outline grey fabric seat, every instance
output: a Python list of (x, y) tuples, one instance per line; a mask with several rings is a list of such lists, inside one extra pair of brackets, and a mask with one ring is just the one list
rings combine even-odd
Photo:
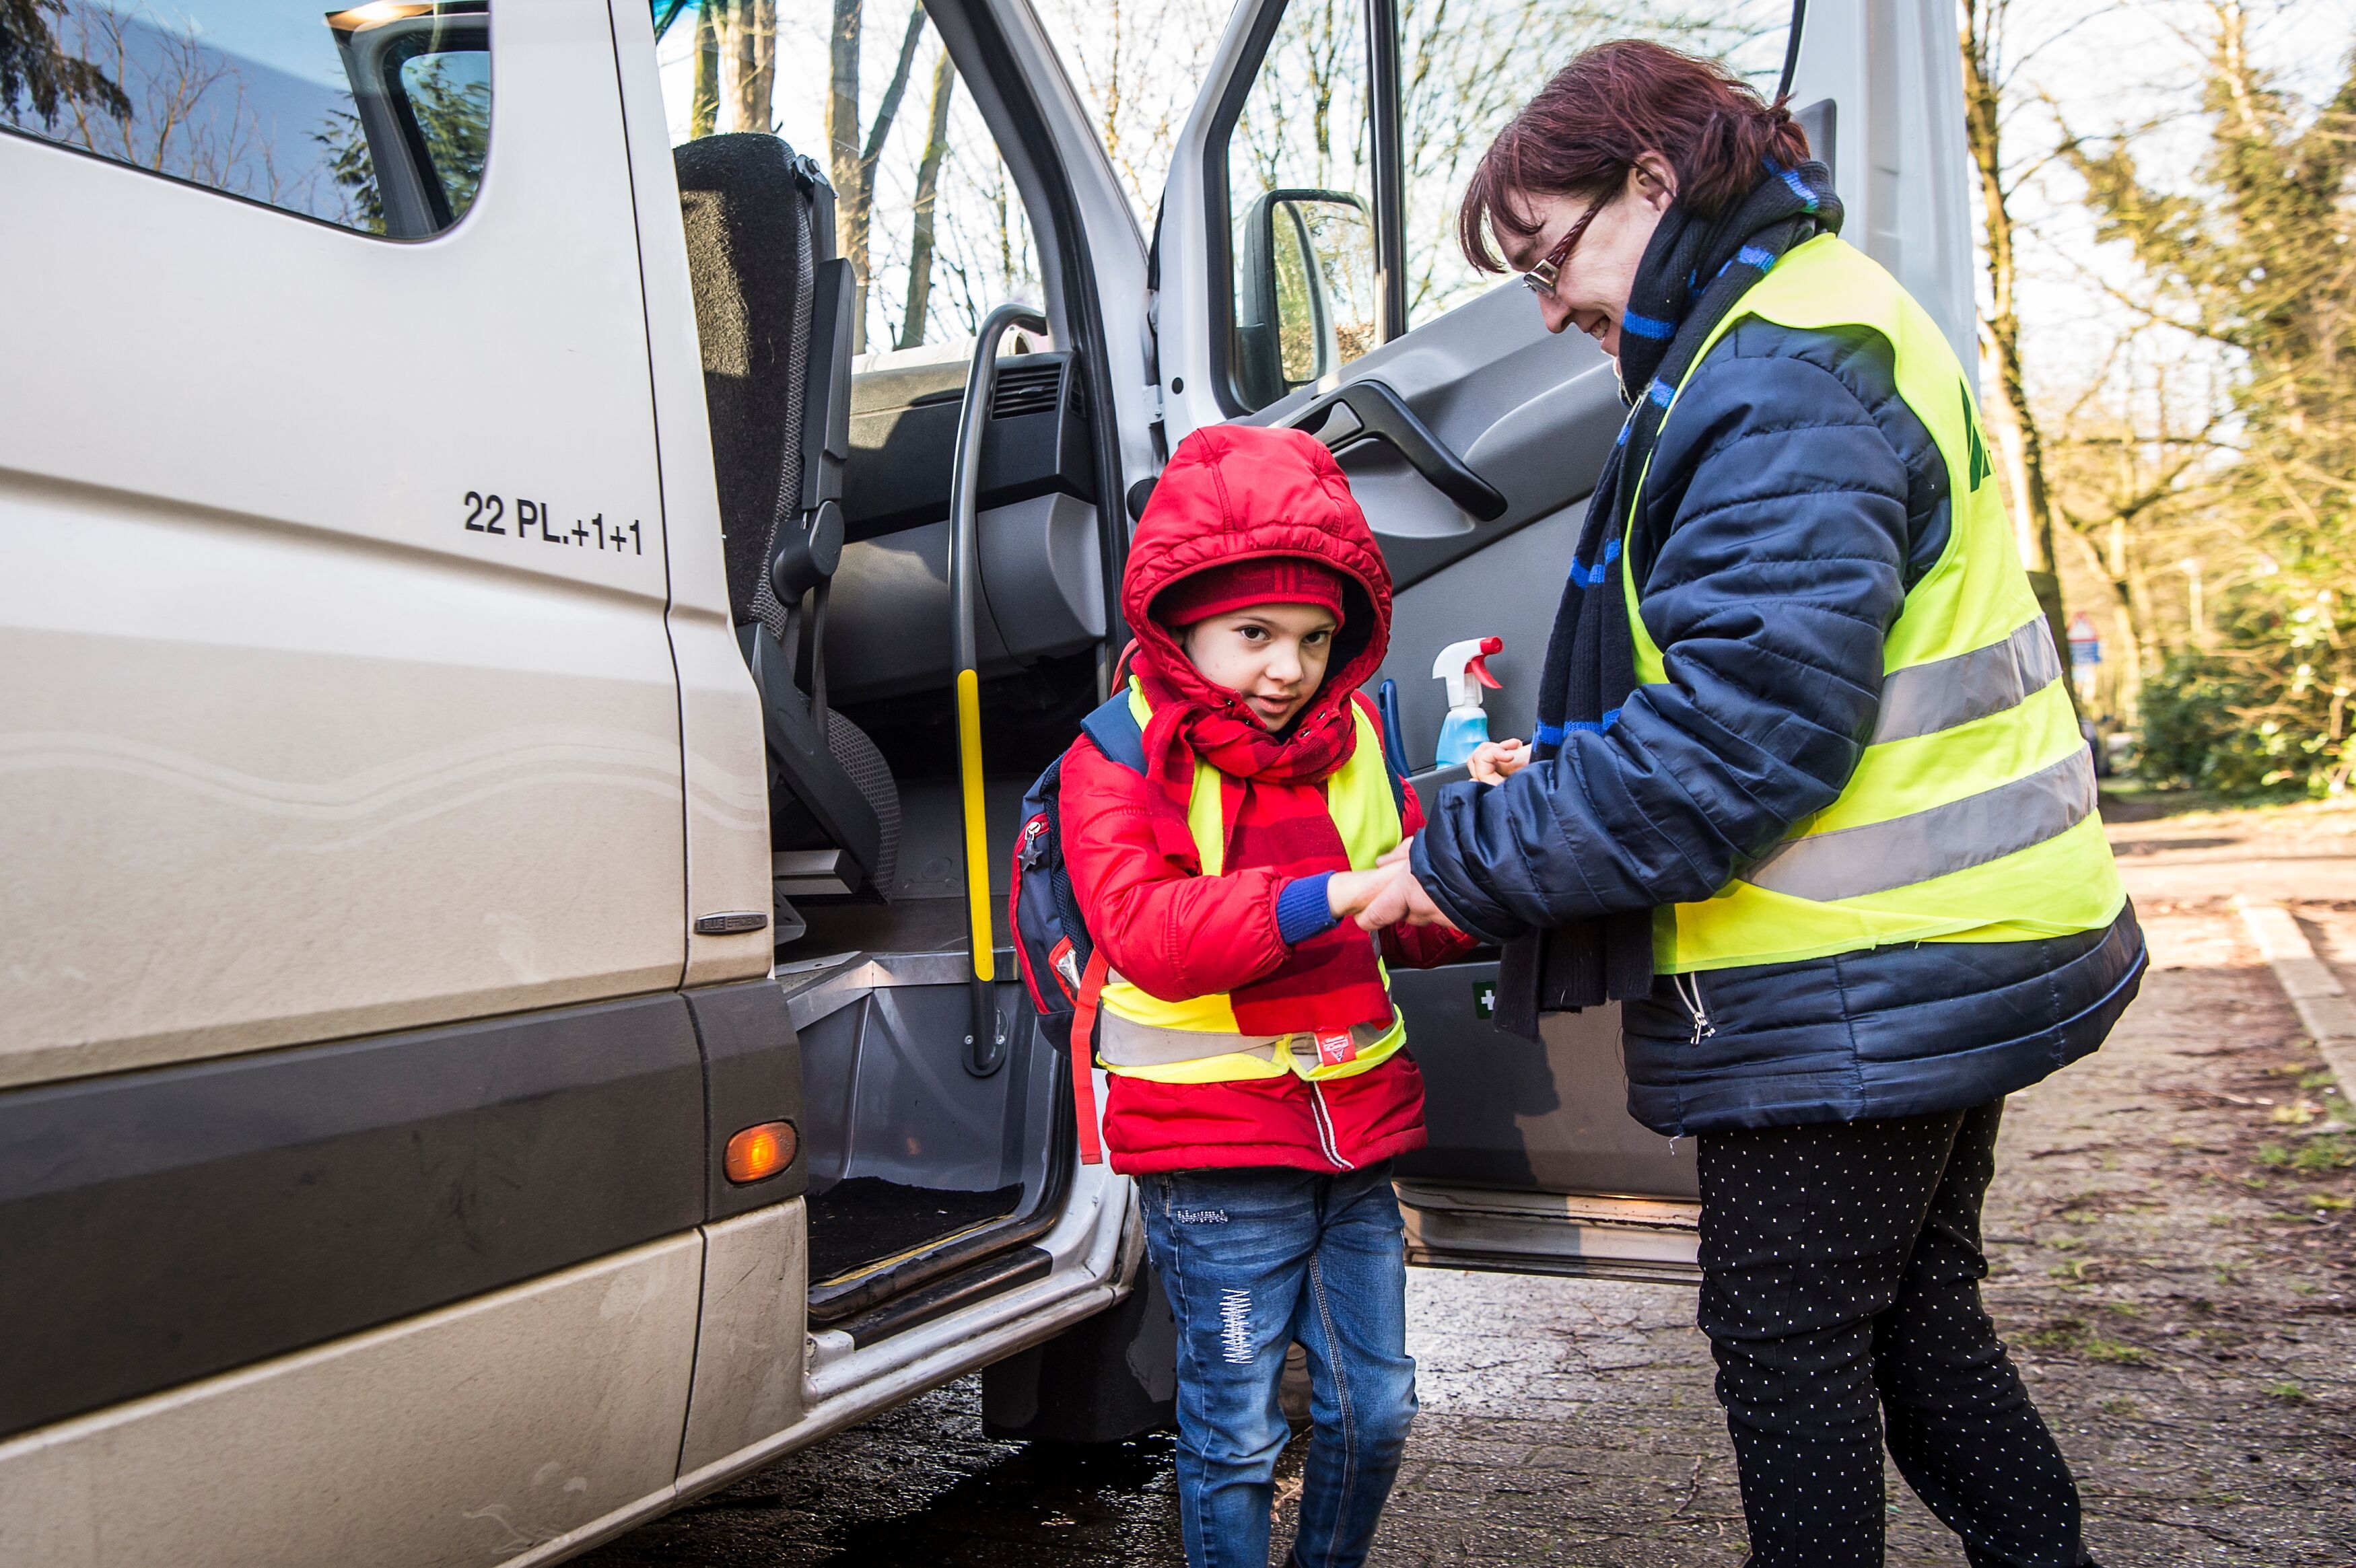
[(773, 846), (777, 851), (838, 848), (850, 863), (837, 873), (849, 891), (887, 894), (893, 886), (900, 823), (898, 787), (873, 741), (825, 701), (824, 632), (828, 585), (841, 548), (841, 479), (849, 447), (851, 268), (834, 254), (833, 194), (814, 163), (772, 134), (740, 133), (691, 140), (675, 150), (702, 360), (733, 618), (764, 704)]

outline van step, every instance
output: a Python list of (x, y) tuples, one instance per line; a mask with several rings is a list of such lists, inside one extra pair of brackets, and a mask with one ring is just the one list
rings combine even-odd
[(832, 1326), (849, 1336), (856, 1347), (865, 1347), (989, 1297), (1047, 1276), (1052, 1268), (1052, 1255), (1037, 1246), (1026, 1246)]

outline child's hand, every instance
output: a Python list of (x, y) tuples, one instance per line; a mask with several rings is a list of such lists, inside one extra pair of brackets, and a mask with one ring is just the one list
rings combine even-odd
[(1387, 879), (1374, 898), (1356, 912), (1356, 922), (1361, 928), (1374, 933), (1400, 923), (1414, 926), (1436, 924), (1456, 929), (1423, 888), (1405, 860), (1403, 845), (1396, 859), (1388, 858), (1371, 874)]
[(1530, 760), (1530, 750), (1519, 738), (1483, 742), (1467, 761), (1471, 778), (1483, 784), (1496, 784), (1527, 765)]
[(1330, 876), (1326, 884), (1330, 912), (1338, 920), (1351, 919), (1376, 899), (1387, 887), (1390, 880), (1389, 873), (1375, 870), (1337, 872)]
[(1367, 870), (1333, 873), (1327, 880), (1329, 909), (1338, 919), (1354, 919), (1361, 928), (1373, 933), (1402, 923), (1411, 925), (1439, 924), (1455, 928), (1419, 883), (1408, 864), (1411, 843), (1403, 842), (1379, 859), (1376, 867)]

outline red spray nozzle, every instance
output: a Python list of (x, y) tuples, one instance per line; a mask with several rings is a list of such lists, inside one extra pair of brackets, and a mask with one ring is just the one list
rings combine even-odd
[(1501, 688), (1502, 683), (1486, 667), (1485, 658), (1503, 651), (1503, 639), (1494, 635), (1452, 642), (1438, 651), (1432, 669), (1433, 677), (1447, 682), (1451, 709), (1480, 707), (1480, 688)]

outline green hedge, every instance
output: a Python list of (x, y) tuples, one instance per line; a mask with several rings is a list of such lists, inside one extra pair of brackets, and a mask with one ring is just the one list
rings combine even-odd
[(2160, 673), (2144, 683), (2139, 698), (2140, 733), (2136, 770), (2146, 780), (2158, 785), (2199, 788), (2226, 795), (2287, 796), (2320, 792), (2340, 748), (2329, 736), (2329, 696), (2314, 686), (2300, 687), (2259, 658), (2183, 652), (2172, 656)]

